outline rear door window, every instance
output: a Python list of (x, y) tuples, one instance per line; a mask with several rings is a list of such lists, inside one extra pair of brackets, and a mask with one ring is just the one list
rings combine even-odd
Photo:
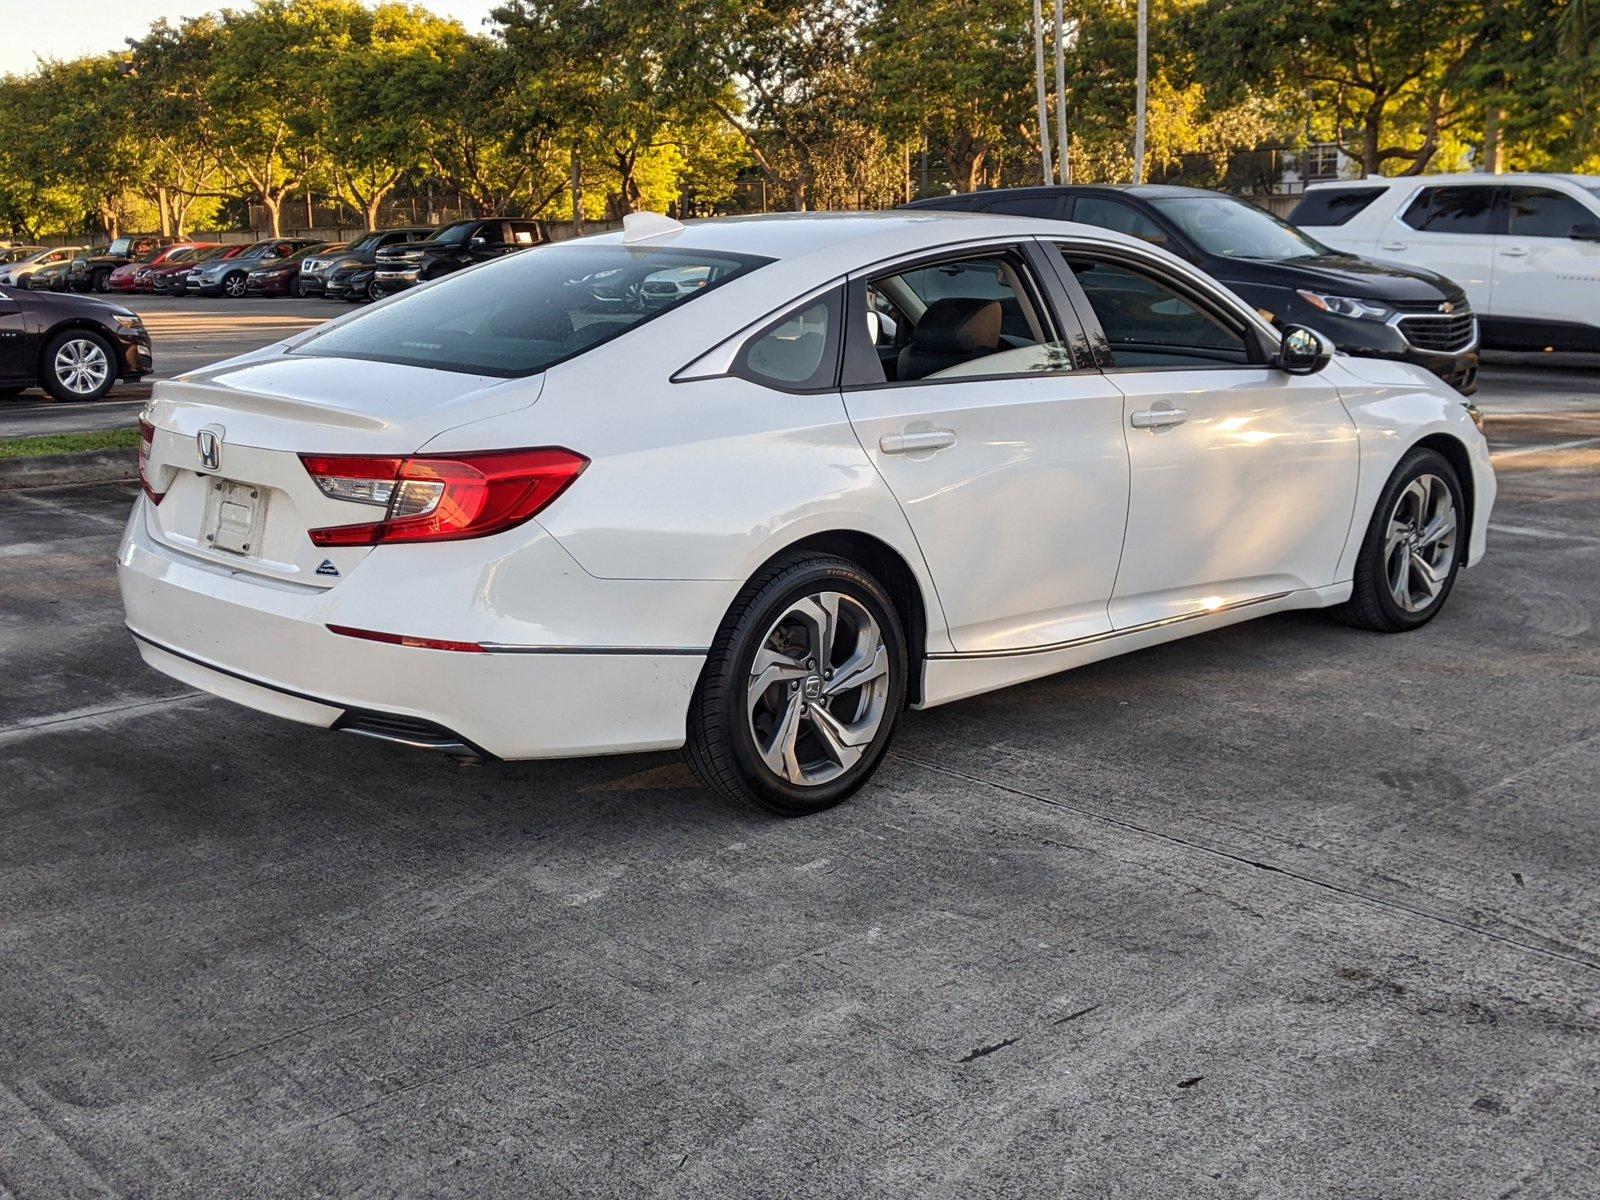
[(478, 374), (512, 377), (534, 374), (591, 349), (769, 262), (766, 258), (685, 248), (574, 244), (545, 246), (498, 258), (478, 270), (450, 275), (426, 287), (315, 335), (292, 352), (301, 355), (351, 358)]
[(1351, 188), (1326, 188), (1307, 192), (1287, 218), (1291, 224), (1298, 226), (1336, 227), (1346, 224), (1372, 204), (1386, 189), (1382, 187), (1355, 187)]
[(1469, 185), (1422, 188), (1400, 218), (1403, 223), (1421, 232), (1487, 236), (1494, 232), (1494, 212), (1497, 187)]
[(862, 384), (1005, 377), (1071, 371), (1070, 351), (1054, 330), (1040, 292), (1019, 253), (995, 253), (952, 259), (877, 276), (866, 285), (866, 310), (863, 314), (875, 361), (863, 368)]
[(1064, 205), (1064, 200), (1056, 196), (1024, 196), (1022, 197), (1003, 197), (983, 206), (984, 211), (999, 215), (1015, 215), (1045, 219), (1059, 219)]
[(1169, 239), (1164, 229), (1155, 221), (1131, 206), (1120, 201), (1098, 195), (1079, 195), (1074, 201), (1070, 220), (1127, 234), (1158, 245), (1165, 245)]

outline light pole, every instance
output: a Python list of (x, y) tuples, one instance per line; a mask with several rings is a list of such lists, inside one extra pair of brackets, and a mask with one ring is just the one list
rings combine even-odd
[(1055, 182), (1050, 137), (1047, 97), (1042, 0), (1033, 0), (1033, 24), (1036, 67), (1036, 87), (1043, 183), (1049, 185)]
[(1065, 50), (1076, 45), (1080, 25), (1076, 18), (1064, 24), (1063, 0), (1055, 0), (1054, 36), (1057, 131), (1056, 145), (1060, 168), (1060, 180), (1064, 185), (1071, 182), (1070, 144), (1066, 121)]
[(1148, 50), (1148, 0), (1138, 0), (1137, 11), (1137, 67), (1136, 118), (1133, 183), (1143, 184), (1146, 135), (1147, 82)]

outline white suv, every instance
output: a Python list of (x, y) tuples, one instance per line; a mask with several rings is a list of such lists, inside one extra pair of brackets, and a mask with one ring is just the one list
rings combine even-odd
[(1323, 242), (1344, 251), (1431, 269), (1462, 285), (1480, 319), (1483, 345), (1503, 349), (1600, 351), (1600, 176), (1537, 174), (1465, 174), (1387, 178), (1311, 185), (1289, 220)]

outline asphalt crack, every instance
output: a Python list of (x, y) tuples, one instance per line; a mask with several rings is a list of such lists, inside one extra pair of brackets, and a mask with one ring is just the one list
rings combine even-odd
[(1257, 870), (1278, 875), (1356, 901), (1465, 932), (1528, 952), (1600, 973), (1600, 964), (1575, 952), (1549, 948), (1408, 903), (1382, 897), (1290, 868), (1162, 831), (1098, 811), (897, 751), (896, 757), (924, 769), (1061, 810), (1132, 833)]

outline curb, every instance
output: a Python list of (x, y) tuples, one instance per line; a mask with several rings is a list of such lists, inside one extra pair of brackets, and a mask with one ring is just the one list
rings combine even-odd
[(138, 475), (136, 454), (131, 450), (90, 451), (44, 456), (0, 459), (0, 490), (68, 484), (129, 481), (137, 480)]

